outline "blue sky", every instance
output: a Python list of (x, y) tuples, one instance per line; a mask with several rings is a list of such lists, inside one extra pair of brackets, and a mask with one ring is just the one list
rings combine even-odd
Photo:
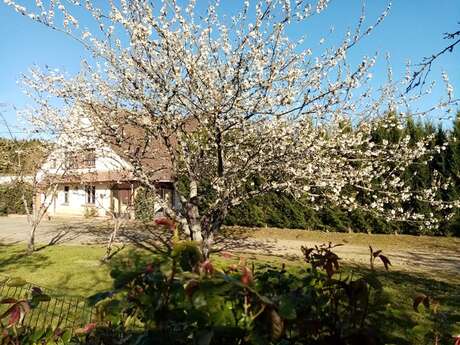
[[(372, 55), (378, 51), (378, 65), (374, 72), (376, 86), (384, 79), (386, 64), (384, 57), (387, 52), (390, 56), (395, 78), (403, 77), (406, 61), (416, 62), (442, 48), (447, 43), (442, 40), (443, 32), (458, 30), (460, 18), (460, 0), (394, 0), (390, 14), (380, 26), (358, 46), (351, 52), (351, 61), (357, 63), (363, 55)], [(2, 0), (0, 4), (0, 103), (5, 103), (9, 105), (0, 109), (6, 116), (10, 124), (17, 125), (13, 105), (20, 108), (32, 102), (23, 95), (20, 85), (17, 82), (21, 74), (27, 72), (28, 68), (34, 64), (41, 66), (46, 65), (63, 69), (70, 73), (75, 73), (79, 68), (79, 63), (85, 53), (80, 46), (61, 33), (55, 32), (20, 15), (4, 5)], [(361, 10), (361, 0), (332, 0), (328, 9), (322, 14), (314, 18), (303, 28), (307, 36), (307, 44), (319, 50), (318, 39), (324, 35), (332, 42), (343, 35), (344, 31), (356, 24)], [(454, 87), (456, 96), (460, 96), (460, 46), (457, 50), (440, 58), (436, 63), (430, 76), (431, 79), (438, 80), (442, 70), (447, 72)], [(386, 7), (386, 1), (368, 0), (366, 7), (367, 24), (370, 24)], [(421, 106), (432, 104), (439, 100), (442, 90), (438, 89)], [(222, 0), (230, 10), (243, 1), (235, 0)], [(0, 124), (0, 136), (6, 136), (4, 124)], [(332, 25), (336, 29), (329, 37), (327, 32)], [(25, 0), (25, 4), (35, 2), (32, 0)]]

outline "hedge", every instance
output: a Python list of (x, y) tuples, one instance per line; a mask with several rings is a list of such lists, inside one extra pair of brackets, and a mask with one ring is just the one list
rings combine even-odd
[(5, 216), (11, 214), (26, 214), (22, 198), (23, 191), (29, 203), (29, 206), (32, 207), (32, 187), (27, 184), (14, 183), (16, 184), (4, 185), (0, 185), (0, 216)]

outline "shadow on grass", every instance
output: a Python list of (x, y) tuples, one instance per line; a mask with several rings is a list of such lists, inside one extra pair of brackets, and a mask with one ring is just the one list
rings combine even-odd
[[(381, 290), (375, 289), (372, 293), (373, 303), (370, 309), (370, 323), (380, 334), (385, 344), (433, 344), (420, 336), (427, 330), (433, 330), (435, 325), (427, 310), (422, 306), (416, 311), (413, 306), (415, 297), (421, 294), (429, 296), (431, 300), (439, 302), (439, 316), (441, 323), (442, 331), (451, 335), (458, 334), (460, 330), (460, 288), (459, 284), (440, 281), (427, 277), (419, 272), (391, 271), (377, 271), (375, 275), (383, 286)], [(364, 276), (369, 276), (372, 272), (366, 267), (354, 265), (352, 271)]]
[(106, 243), (113, 229), (110, 222), (95, 222), (82, 221), (78, 222), (74, 222), (70, 224), (63, 224), (43, 233), (48, 239), (48, 246), (67, 243), (94, 244), (101, 244)]
[(31, 254), (27, 253), (26, 248), (22, 246), (18, 246), (14, 244), (0, 244), (0, 272), (10, 271), (16, 267), (26, 267), (30, 269), (37, 269), (45, 267), (49, 264), (49, 258), (46, 256), (39, 253), (35, 252)]

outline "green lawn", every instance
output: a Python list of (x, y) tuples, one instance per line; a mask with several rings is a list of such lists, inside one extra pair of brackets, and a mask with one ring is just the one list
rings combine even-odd
[(64, 294), (87, 296), (99, 291), (110, 288), (112, 284), (112, 280), (110, 276), (110, 267), (99, 260), (103, 255), (105, 250), (104, 246), (51, 246), (42, 248), (31, 255), (27, 255), (25, 245), (0, 245), (0, 274), (12, 277), (20, 277), (25, 280)]
[[(25, 245), (0, 245), (0, 275), (22, 278), (62, 294), (85, 296), (89, 296), (96, 292), (108, 289), (112, 286), (113, 280), (110, 273), (113, 268), (112, 263), (101, 263), (100, 258), (104, 255), (105, 246), (74, 246), (66, 245), (45, 247), (29, 256), (25, 254)], [(452, 334), (460, 333), (460, 287), (454, 278), (451, 282), (438, 280), (429, 275), (405, 271), (390, 270), (390, 272), (379, 271), (378, 275), (384, 287), (383, 291), (378, 296), (380, 302), (379, 309), (374, 314), (376, 318), (375, 322), (384, 329), (392, 343), (399, 344), (410, 344), (404, 340), (409, 338), (418, 322), (426, 323), (422, 314), (416, 313), (412, 307), (413, 297), (420, 293), (427, 294), (440, 302), (442, 312), (445, 317), (444, 326), (451, 329)], [(253, 262), (257, 264), (267, 262), (277, 265), (284, 263), (291, 269), (295, 270), (304, 265), (301, 261), (290, 261), (277, 257), (259, 256), (247, 255), (248, 263)], [(364, 274), (369, 271), (366, 266), (344, 266), (344, 271), (348, 273), (352, 271), (354, 275)], [(132, 248), (128, 247), (116, 256), (114, 262), (120, 262), (124, 257), (132, 252)], [(213, 260), (216, 266), (226, 265), (233, 261), (216, 256)], [(144, 252), (136, 251), (136, 255), (149, 255)]]

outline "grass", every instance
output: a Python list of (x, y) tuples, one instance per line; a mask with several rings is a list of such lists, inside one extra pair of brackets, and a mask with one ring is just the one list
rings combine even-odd
[[(24, 245), (0, 245), (0, 275), (18, 277), (63, 294), (86, 297), (111, 288), (114, 282), (110, 273), (114, 266), (99, 261), (105, 250), (105, 246), (73, 245), (63, 245), (44, 247), (29, 256)], [(443, 324), (452, 334), (460, 333), (460, 285), (455, 277), (451, 280), (437, 279), (436, 275), (416, 271), (391, 269), (388, 273), (378, 269), (377, 274), (384, 287), (381, 293), (375, 296), (379, 302), (374, 313), (374, 321), (386, 336), (386, 344), (412, 344), (406, 339), (414, 339), (418, 324), (429, 325), (424, 310), (419, 313), (415, 312), (412, 307), (413, 299), (418, 293), (423, 293), (440, 302), (441, 310), (444, 319)], [(243, 257), (250, 263), (260, 264), (269, 263), (277, 266), (284, 264), (290, 269), (295, 270), (304, 265), (300, 260), (254, 254), (244, 254)], [(452, 248), (452, 243), (456, 244), (458, 239), (439, 238), (436, 244), (423, 238), (410, 237), (411, 241), (404, 236), (398, 236), (401, 240), (398, 245)], [(353, 238), (354, 243), (358, 243), (363, 235), (357, 234), (316, 234), (315, 241), (343, 240)], [(368, 267), (363, 265), (344, 263), (344, 272), (361, 275), (369, 273)], [(229, 260), (216, 255), (213, 259), (216, 266), (223, 266), (233, 263), (238, 259)], [(395, 245), (383, 237), (372, 235), (382, 240), (378, 242), (379, 248), (391, 249)], [(280, 233), (270, 230), (259, 230), (252, 236), (272, 235), (276, 237)], [(133, 251), (128, 247), (116, 256), (114, 262), (122, 260)], [(300, 234), (305, 241), (313, 234)], [(288, 232), (288, 236), (297, 236), (296, 231)], [(145, 253), (136, 251), (137, 255), (145, 257)]]
[(450, 334), (460, 334), (460, 286), (427, 278), (422, 275), (399, 271), (392, 272), (379, 272), (378, 276), (384, 288), (381, 294), (377, 298), (378, 302), (374, 311), (374, 322), (381, 330), (386, 337), (386, 343), (395, 344), (413, 344), (407, 339), (418, 339), (415, 343), (420, 344), (425, 343), (421, 337), (424, 329), (428, 329), (433, 327), (433, 322), (429, 320), (429, 313), (423, 306), (419, 307), (419, 312), (415, 311), (413, 305), (413, 298), (420, 294), (424, 294), (430, 297), (434, 301), (439, 302), (439, 314), (435, 317), (438, 317), (442, 323), (441, 327)]
[(110, 276), (110, 267), (100, 261), (105, 251), (104, 246), (73, 246), (69, 245), (63, 246), (51, 246), (45, 247), (35, 252), (31, 255), (26, 255), (26, 245), (0, 245), (0, 274), (12, 277), (20, 277), (28, 281), (63, 294), (87, 296), (99, 291), (110, 288), (112, 284), (112, 280)]
[[(426, 344), (425, 340), (420, 338), (424, 330), (432, 328), (433, 322), (429, 320), (429, 312), (421, 306), (418, 312), (414, 310), (413, 303), (415, 297), (421, 294), (427, 295), (434, 301), (439, 302), (439, 309), (442, 326), (449, 334), (460, 334), (460, 287), (457, 277), (447, 280), (444, 275), (436, 278), (436, 275), (404, 270), (390, 269), (388, 272), (381, 268), (377, 268), (375, 273), (382, 286), (382, 291), (373, 290), (372, 297), (375, 303), (371, 320), (373, 328), (379, 329), (379, 333), (384, 335), (383, 343), (407, 345), (412, 344)], [(241, 257), (249, 263), (253, 262), (257, 265), (270, 264), (277, 266), (285, 265), (288, 271), (295, 272), (305, 265), (301, 260), (293, 260), (288, 258), (249, 254)], [(341, 271), (345, 274), (351, 274), (355, 277), (369, 275), (371, 272), (368, 266), (364, 265), (347, 263), (342, 264)], [(219, 266), (226, 265), (229, 259), (215, 258)], [(238, 262), (234, 258), (231, 263)]]

